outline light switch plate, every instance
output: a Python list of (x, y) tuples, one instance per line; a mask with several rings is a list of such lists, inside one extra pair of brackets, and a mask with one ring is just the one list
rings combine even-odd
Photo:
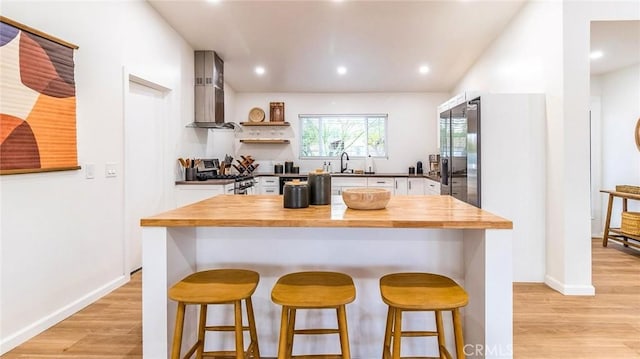
[(85, 171), (86, 179), (91, 179), (95, 178), (95, 165), (92, 163), (86, 163), (85, 166)]
[(117, 177), (117, 164), (115, 163), (106, 163), (105, 166), (105, 177)]

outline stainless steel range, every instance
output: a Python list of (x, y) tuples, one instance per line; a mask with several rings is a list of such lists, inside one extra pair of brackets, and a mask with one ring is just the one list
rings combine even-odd
[(253, 175), (241, 175), (233, 174), (223, 175), (215, 174), (212, 172), (204, 172), (197, 175), (198, 180), (204, 181), (205, 180), (234, 180), (234, 194), (246, 195), (249, 194), (255, 194), (255, 189), (256, 181)]
[(238, 176), (235, 180), (234, 190), (234, 194), (247, 195), (255, 194), (256, 193), (255, 189), (256, 181), (253, 176)]

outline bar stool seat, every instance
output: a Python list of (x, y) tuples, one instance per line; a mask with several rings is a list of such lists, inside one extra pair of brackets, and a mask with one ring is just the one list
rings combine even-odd
[[(438, 342), (440, 357), (453, 358), (446, 348), (442, 319), (442, 311), (452, 311), (456, 348), (456, 355), (458, 359), (465, 358), (462, 325), (459, 308), (468, 305), (468, 296), (464, 289), (451, 279), (445, 276), (427, 273), (394, 273), (383, 276), (380, 280), (380, 288), (383, 301), (389, 306), (387, 320), (383, 350), (383, 359), (389, 358), (396, 359), (400, 358), (401, 337), (437, 336)], [(401, 326), (403, 311), (435, 311), (437, 331), (410, 331), (403, 332)], [(393, 338), (393, 347), (390, 346)]]
[[(259, 281), (259, 273), (243, 269), (216, 269), (193, 273), (175, 284), (168, 291), (169, 298), (178, 302), (178, 306), (172, 350), (172, 359), (180, 358), (184, 321), (185, 305), (200, 305), (200, 311), (197, 342), (187, 351), (183, 358), (190, 358), (195, 352), (198, 359), (205, 355), (210, 355), (233, 357), (240, 359), (248, 357), (253, 358), (260, 358), (256, 329), (251, 297), (255, 290)], [(235, 331), (235, 351), (216, 351), (204, 352), (204, 335), (206, 331), (219, 332)], [(217, 304), (234, 304), (234, 325), (206, 326), (207, 306)], [(245, 301), (248, 320), (248, 326), (242, 326), (242, 308), (241, 301)], [(251, 341), (246, 351), (244, 350), (243, 331), (249, 331)]]
[[(341, 350), (341, 355), (322, 355), (323, 358), (341, 358), (346, 359), (350, 358), (350, 354), (346, 313), (346, 304), (353, 302), (355, 298), (355, 287), (351, 277), (343, 273), (331, 272), (312, 271), (286, 274), (276, 282), (272, 291), (272, 301), (283, 306), (282, 313), (278, 352), (278, 359), (311, 357), (299, 355), (293, 356), (293, 339), (295, 334), (339, 334)], [(337, 315), (338, 328), (319, 328), (295, 329), (296, 309), (330, 309), (335, 307)]]

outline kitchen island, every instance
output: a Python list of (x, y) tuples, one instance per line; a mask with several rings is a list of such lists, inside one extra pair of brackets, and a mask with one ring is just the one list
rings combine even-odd
[[(387, 309), (380, 299), (378, 281), (383, 274), (402, 271), (423, 271), (447, 275), (462, 285), (469, 292), (470, 301), (464, 312), (465, 350), (469, 357), (512, 357), (512, 258), (511, 222), (448, 196), (393, 196), (385, 210), (359, 211), (346, 208), (340, 197), (332, 197), (332, 205), (295, 209), (283, 209), (282, 196), (238, 196), (222, 195), (141, 220), (143, 228), (143, 348), (145, 358), (163, 358), (168, 356), (175, 317), (175, 304), (167, 299), (167, 288), (193, 271), (215, 268), (242, 267), (260, 272), (261, 280), (253, 298), (261, 353), (265, 357), (276, 357), (280, 311), (280, 307), (270, 301), (270, 291), (278, 277), (286, 273), (303, 270), (329, 270), (343, 272), (353, 276), (357, 291), (356, 301), (346, 307), (353, 358), (380, 358)], [(324, 338), (303, 338), (296, 342), (295, 352), (338, 349), (337, 339), (332, 336)], [(333, 313), (319, 316), (300, 313), (296, 325), (336, 325)], [(403, 355), (424, 354), (424, 339), (403, 342)], [(185, 342), (195, 339), (196, 312), (194, 308), (186, 317)], [(211, 309), (208, 318), (232, 320), (231, 311)], [(216, 337), (207, 344), (210, 349), (222, 342), (228, 348), (233, 346), (231, 337)], [(450, 318), (445, 315), (448, 347), (453, 345)], [(423, 317), (409, 318), (408, 326), (426, 323)], [(434, 340), (427, 348), (434, 354), (437, 346)], [(433, 317), (427, 317), (427, 323), (433, 324)]]

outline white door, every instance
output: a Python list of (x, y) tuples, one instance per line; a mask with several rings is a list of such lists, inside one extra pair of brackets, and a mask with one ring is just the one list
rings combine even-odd
[(167, 123), (166, 112), (166, 93), (150, 87), (129, 80), (129, 90), (126, 95), (124, 128), (125, 132), (124, 170), (125, 216), (124, 220), (125, 230), (125, 241), (128, 252), (127, 256), (129, 270), (134, 271), (142, 267), (141, 246), (141, 229), (139, 222), (141, 218), (158, 213), (165, 210), (165, 184), (167, 180), (167, 175), (164, 167), (166, 143), (165, 136)]

